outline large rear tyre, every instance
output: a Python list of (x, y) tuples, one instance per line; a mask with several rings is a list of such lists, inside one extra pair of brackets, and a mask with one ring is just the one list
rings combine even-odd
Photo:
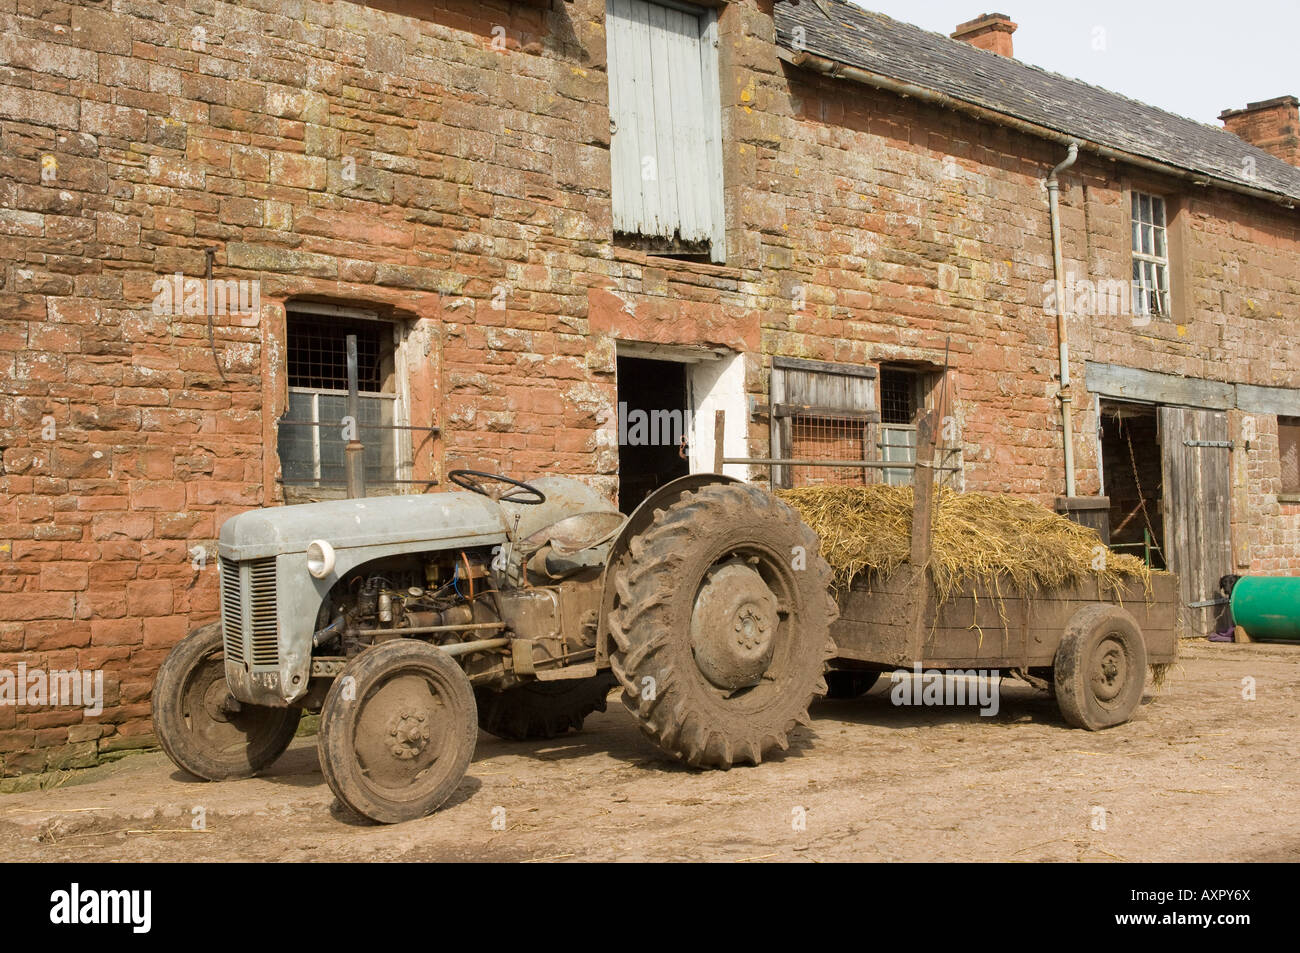
[(479, 726), (485, 731), (502, 739), (517, 741), (554, 738), (567, 732), (580, 730), (584, 719), (593, 712), (606, 710), (608, 694), (616, 682), (608, 672), (593, 678), (529, 683), (498, 692), (486, 688), (476, 691)]
[(1073, 727), (1096, 731), (1128, 722), (1139, 705), (1143, 694), (1146, 670), (1146, 650), (1138, 624), (1126, 610), (1112, 605), (1097, 604), (1084, 607), (1073, 616), (1058, 647), (1054, 665), (1055, 695), (1063, 718)]
[(292, 741), (302, 712), (296, 708), (275, 708), (242, 704), (231, 697), (226, 684), (221, 623), (217, 621), (193, 630), (172, 649), (160, 668), (152, 692), (152, 715), (154, 730), (164, 751), (177, 766), (201, 779), (216, 781), (250, 777), (274, 762)]
[(650, 526), (631, 543), (630, 554), (615, 569), (616, 602), (610, 618), (612, 669), (624, 688), (622, 699), (645, 733), (663, 749), (693, 766), (727, 768), (738, 761), (757, 764), (771, 751), (788, 748), (788, 733), (798, 724), (809, 724), (808, 707), (814, 697), (825, 693), (824, 667), (834, 650), (829, 631), (838, 609), (829, 592), (830, 569), (818, 553), (819, 540), (790, 507), (756, 486), (718, 483), (687, 494), (667, 509), (656, 513)]
[(472, 759), (478, 732), (475, 700), (470, 680), (453, 658), (431, 644), (399, 638), (369, 648), (352, 659), (331, 686), (322, 708), (318, 740), (319, 759), (327, 783), (340, 802), (356, 813), (382, 823), (397, 823), (425, 816), (440, 806), (458, 788)]

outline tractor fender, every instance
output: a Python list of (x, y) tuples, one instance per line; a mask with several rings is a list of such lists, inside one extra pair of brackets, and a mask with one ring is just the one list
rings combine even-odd
[(601, 582), (602, 588), (597, 642), (596, 661), (602, 668), (607, 665), (609, 650), (609, 633), (608, 618), (615, 599), (614, 575), (616, 565), (631, 545), (631, 541), (652, 523), (655, 512), (670, 507), (684, 494), (709, 485), (744, 482), (735, 478), (715, 473), (698, 473), (678, 478), (657, 489), (637, 506), (610, 547)]

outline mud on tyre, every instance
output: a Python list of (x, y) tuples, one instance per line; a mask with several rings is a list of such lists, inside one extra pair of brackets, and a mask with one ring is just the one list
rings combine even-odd
[(829, 631), (838, 611), (829, 591), (830, 569), (818, 553), (819, 540), (790, 507), (756, 486), (718, 483), (687, 494), (668, 509), (656, 512), (652, 524), (632, 542), (630, 554), (615, 568), (616, 604), (610, 618), (611, 666), (624, 689), (622, 699), (641, 727), (659, 746), (693, 766), (726, 768), (737, 762), (758, 763), (771, 751), (788, 747), (788, 734), (796, 724), (808, 724), (808, 704), (826, 691), (824, 664), (834, 653)]
[(269, 766), (283, 753), (293, 739), (302, 712), (298, 709), (242, 705), (229, 696), (226, 680), (221, 623), (217, 621), (193, 630), (172, 649), (159, 669), (151, 695), (154, 732), (167, 755), (177, 766), (199, 778), (212, 781), (246, 778)]
[(1058, 706), (1065, 721), (1073, 727), (1095, 731), (1126, 723), (1142, 701), (1147, 666), (1145, 645), (1138, 625), (1130, 613), (1117, 606), (1097, 604), (1084, 607), (1073, 616), (1058, 647), (1054, 665), (1054, 685)]
[(322, 771), (331, 790), (348, 809), (381, 823), (396, 823), (426, 816), (442, 804), (459, 786), (473, 757), (478, 729), (474, 694), (468, 677), (452, 657), (434, 646), (408, 639), (396, 639), (370, 647), (351, 659), (329, 689), (321, 713), (318, 748)]

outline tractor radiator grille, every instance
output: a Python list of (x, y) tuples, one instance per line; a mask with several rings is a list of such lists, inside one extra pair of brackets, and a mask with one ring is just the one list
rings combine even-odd
[(224, 649), (226, 659), (242, 664), (245, 658), (244, 653), (242, 627), (242, 608), (240, 596), (241, 585), (239, 564), (223, 557), (219, 561), (220, 574), (221, 606), (224, 640)]
[(247, 661), (256, 666), (278, 667), (278, 629), (276, 605), (276, 567), (274, 558), (237, 562), (221, 557), (221, 601), (225, 652), (228, 659), (242, 664)]
[(250, 624), (248, 633), (251, 644), (253, 665), (261, 666), (278, 666), (278, 634), (276, 604), (276, 570), (274, 558), (248, 562), (248, 597), (250, 608), (249, 618)]

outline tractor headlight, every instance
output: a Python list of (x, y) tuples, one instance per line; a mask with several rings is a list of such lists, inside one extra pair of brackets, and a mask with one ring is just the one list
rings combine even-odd
[(328, 543), (322, 540), (315, 540), (308, 545), (307, 552), (307, 567), (311, 576), (318, 579), (323, 579), (333, 572), (336, 561), (335, 549)]

